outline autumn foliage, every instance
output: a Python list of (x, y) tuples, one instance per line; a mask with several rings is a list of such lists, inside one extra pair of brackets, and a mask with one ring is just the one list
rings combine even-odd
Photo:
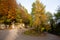
[(46, 29), (47, 30), (49, 30), (50, 27), (49, 26), (48, 21), (47, 23), (48, 18), (47, 20), (47, 15), (45, 13), (45, 7), (41, 2), (40, 4), (39, 0), (35, 0), (37, 1), (33, 3), (32, 6), (32, 13), (31, 13), (33, 18), (33, 22), (32, 27), (35, 27), (36, 30), (40, 32), (41, 32)]
[(3, 21), (12, 20), (15, 18), (17, 5), (16, 0), (0, 0), (0, 13), (1, 17), (5, 17), (2, 19), (6, 19)]
[(39, 31), (43, 31), (43, 30), (48, 28), (49, 30), (49, 26), (47, 20), (47, 15), (45, 13), (45, 6), (40, 2), (38, 1), (40, 0), (35, 0), (37, 1), (33, 3), (32, 6), (32, 10), (31, 14), (29, 14), (26, 8), (20, 4), (18, 4), (17, 5), (16, 0), (0, 0), (0, 23), (11, 24), (14, 20), (17, 24), (17, 22), (20, 23), (22, 22), (23, 23), (26, 25), (28, 25), (32, 27), (33, 27)]

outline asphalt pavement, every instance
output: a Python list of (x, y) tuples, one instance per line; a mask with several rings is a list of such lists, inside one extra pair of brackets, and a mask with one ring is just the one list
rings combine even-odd
[(44, 36), (31, 36), (25, 35), (23, 34), (24, 30), (22, 29), (13, 29), (9, 30), (0, 30), (0, 40), (60, 40), (60, 37), (49, 33), (45, 33), (47, 34)]

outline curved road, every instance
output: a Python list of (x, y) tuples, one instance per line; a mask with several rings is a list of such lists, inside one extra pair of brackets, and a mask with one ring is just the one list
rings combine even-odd
[(0, 40), (60, 40), (60, 36), (59, 38), (58, 36), (47, 33), (45, 36), (41, 36), (37, 37), (24, 35), (25, 34), (21, 33), (25, 31), (22, 29), (13, 29), (9, 30), (0, 30)]

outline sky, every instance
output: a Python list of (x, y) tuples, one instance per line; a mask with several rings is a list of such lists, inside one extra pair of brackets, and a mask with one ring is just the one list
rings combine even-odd
[[(46, 13), (48, 11), (52, 13), (53, 15), (54, 11), (55, 13), (58, 7), (59, 5), (60, 7), (60, 0), (40, 0), (40, 2), (44, 4), (46, 6), (45, 11), (46, 9)], [(35, 0), (17, 0), (18, 5), (20, 2), (21, 4), (21, 5), (25, 7), (28, 11), (30, 14), (31, 12), (31, 10), (33, 2), (37, 1)]]

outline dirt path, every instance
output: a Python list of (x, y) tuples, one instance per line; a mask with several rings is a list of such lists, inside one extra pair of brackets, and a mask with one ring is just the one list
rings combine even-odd
[(5, 39), (6, 40), (15, 40), (15, 38), (19, 35), (17, 34), (18, 30), (19, 29), (11, 29), (13, 30), (9, 30), (9, 33)]

